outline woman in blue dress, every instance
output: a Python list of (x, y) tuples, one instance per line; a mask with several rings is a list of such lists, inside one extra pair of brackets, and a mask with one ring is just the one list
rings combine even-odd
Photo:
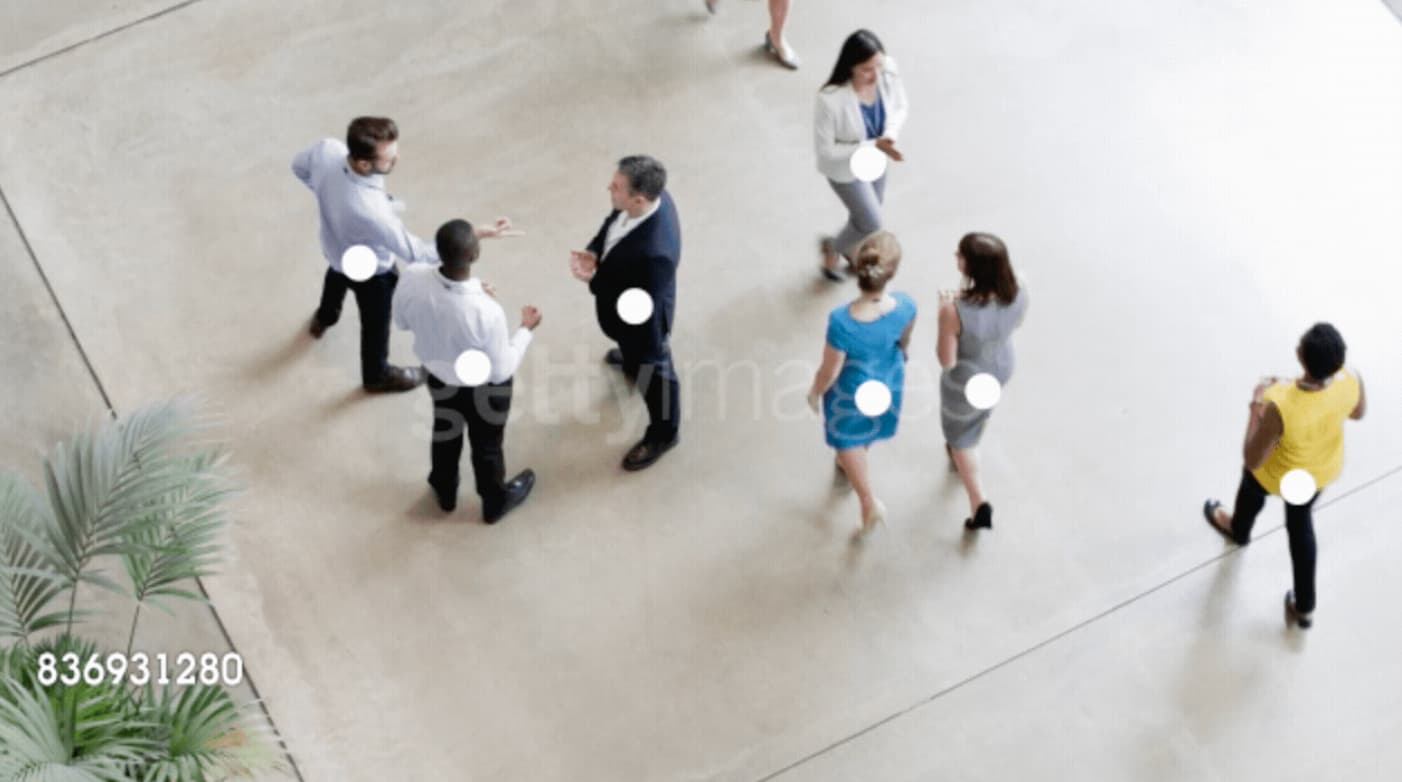
[(857, 248), (855, 270), (861, 294), (857, 299), (830, 312), (822, 363), (816, 374), (808, 399), (811, 408), (823, 411), (827, 443), (837, 451), (837, 467), (855, 489), (861, 505), (861, 535), (885, 519), (885, 506), (873, 495), (866, 453), (872, 443), (892, 437), (896, 432), (902, 400), (905, 356), (916, 317), (916, 307), (910, 295), (902, 292), (887, 293), (887, 286), (900, 264), (901, 247), (892, 233), (881, 231), (865, 239)]

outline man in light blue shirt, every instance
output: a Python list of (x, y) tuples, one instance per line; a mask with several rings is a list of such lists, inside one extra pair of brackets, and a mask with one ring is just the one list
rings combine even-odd
[[(347, 289), (354, 292), (361, 320), (361, 370), (363, 387), (370, 392), (407, 391), (425, 382), (424, 369), (394, 366), (388, 362), (392, 299), (398, 279), (395, 258), (407, 263), (439, 263), (438, 251), (407, 231), (399, 215), (404, 206), (385, 191), (384, 177), (393, 171), (398, 159), (398, 128), (391, 118), (359, 117), (350, 122), (344, 143), (328, 137), (298, 154), (291, 165), (294, 175), (314, 193), (319, 207), (321, 248), (328, 263), (320, 304), (312, 318), (308, 331), (317, 338), (338, 321)], [(477, 230), (477, 236), (484, 238), (502, 235), (511, 225), (504, 217), (492, 228)]]

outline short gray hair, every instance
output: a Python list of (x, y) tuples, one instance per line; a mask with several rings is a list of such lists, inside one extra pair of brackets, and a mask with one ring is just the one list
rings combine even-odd
[(618, 171), (624, 175), (628, 182), (630, 194), (641, 194), (649, 200), (656, 200), (665, 189), (667, 177), (665, 167), (656, 159), (647, 155), (633, 155), (622, 158), (618, 164)]

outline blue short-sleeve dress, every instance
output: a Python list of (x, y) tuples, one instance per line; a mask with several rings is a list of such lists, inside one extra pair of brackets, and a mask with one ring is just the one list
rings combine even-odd
[[(836, 381), (823, 396), (826, 442), (833, 448), (842, 450), (859, 447), (894, 436), (897, 428), (901, 406), (904, 376), (904, 359), (899, 344), (900, 338), (916, 314), (916, 305), (908, 294), (897, 292), (892, 295), (898, 302), (893, 309), (872, 322), (861, 322), (852, 318), (846, 304), (835, 309), (829, 315), (827, 343), (846, 354), (843, 366)], [(868, 417), (856, 404), (857, 389), (869, 381), (879, 381), (890, 391), (890, 407), (878, 415)]]

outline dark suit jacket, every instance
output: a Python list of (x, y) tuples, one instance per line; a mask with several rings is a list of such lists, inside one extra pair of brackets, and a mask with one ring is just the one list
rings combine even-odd
[[(588, 285), (595, 298), (597, 320), (604, 334), (618, 343), (626, 358), (647, 363), (661, 362), (666, 356), (668, 339), (674, 319), (676, 292), (676, 270), (679, 263), (681, 246), (679, 222), (675, 205), (669, 194), (664, 191), (660, 196), (661, 204), (655, 213), (620, 240), (606, 257), (603, 252), (608, 227), (618, 214), (618, 209), (611, 212), (587, 248), (599, 257), (597, 272)], [(640, 325), (628, 325), (617, 314), (617, 301), (620, 294), (631, 288), (642, 288), (653, 298), (654, 316)]]

